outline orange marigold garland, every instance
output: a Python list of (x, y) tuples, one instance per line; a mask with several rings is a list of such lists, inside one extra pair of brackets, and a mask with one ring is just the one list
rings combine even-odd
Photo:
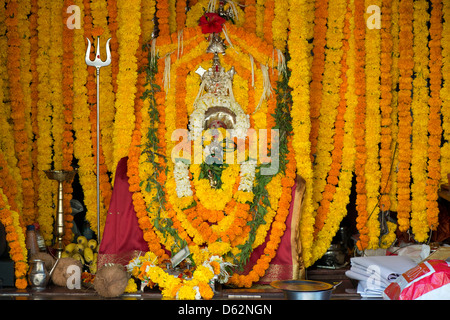
[(21, 225), (19, 219), (19, 214), (11, 209), (8, 203), (8, 200), (4, 194), (2, 189), (0, 187), (0, 221), (4, 227), (6, 232), (6, 237), (9, 247), (9, 255), (14, 263), (15, 275), (15, 286), (19, 289), (25, 289), (27, 286), (27, 273), (28, 269), (27, 258), (27, 252), (25, 242), (25, 238), (24, 229)]
[(311, 68), (312, 79), (310, 85), (310, 106), (311, 128), (310, 134), (311, 148), (311, 160), (314, 161), (314, 157), (316, 150), (319, 128), (320, 106), (322, 102), (322, 82), (325, 65), (325, 53), (327, 28), (328, 6), (328, 0), (318, 0), (315, 4), (314, 34), (313, 43), (313, 58)]
[[(356, 114), (354, 131), (356, 150), (355, 166), (356, 182), (356, 207), (358, 214), (356, 221), (359, 234), (359, 239), (357, 243), (358, 250), (363, 250), (367, 247), (369, 239), (368, 234), (368, 228), (366, 224), (368, 219), (367, 204), (365, 170), (366, 161), (365, 132), (365, 112), (366, 108), (365, 93), (365, 73), (364, 69), (365, 61), (365, 46), (364, 42), (366, 23), (362, 14), (355, 14), (355, 28), (354, 32), (355, 40), (356, 59), (355, 64), (355, 92), (358, 98), (358, 101), (355, 112)], [(365, 10), (363, 1), (355, 1), (355, 12), (364, 12)]]
[(398, 64), (400, 73), (398, 99), (398, 122), (399, 130), (398, 134), (399, 154), (399, 166), (397, 178), (398, 182), (398, 210), (397, 208), (399, 230), (403, 232), (408, 230), (410, 225), (409, 221), (411, 208), (410, 191), (410, 179), (411, 147), (410, 139), (412, 130), (411, 127), (412, 119), (410, 109), (411, 99), (413, 64), (413, 34), (412, 30), (413, 12), (413, 0), (400, 1), (399, 10), (399, 22), (400, 28), (399, 41), (400, 55)]
[(430, 96), (429, 103), (430, 109), (428, 127), (429, 136), (428, 140), (429, 144), (428, 153), (428, 176), (426, 189), (427, 197), (427, 212), (428, 224), (431, 230), (436, 230), (439, 222), (438, 219), (439, 211), (437, 199), (438, 199), (438, 192), (441, 175), (440, 170), (440, 149), (442, 129), (441, 122), (441, 111), (442, 101), (440, 97), (440, 93), (442, 82), (442, 50), (441, 46), (442, 30), (442, 0), (432, 0), (432, 7), (430, 21), (430, 40), (429, 44), (430, 50), (430, 58), (429, 62), (430, 70)]
[[(62, 144), (62, 169), (72, 171), (73, 149), (73, 140), (72, 126), (73, 116), (72, 112), (73, 104), (73, 90), (66, 90), (63, 99), (64, 128)], [(63, 28), (63, 49), (62, 84), (63, 88), (72, 88), (74, 79), (72, 71), (73, 63), (73, 31), (68, 28)], [(71, 182), (64, 182), (63, 188), (64, 192), (64, 201), (63, 205), (65, 214), (64, 231), (64, 235), (63, 240), (65, 244), (72, 242), (72, 236), (73, 218), (70, 201), (72, 197), (73, 190)], [(65, 0), (62, 12), (62, 20), (65, 21), (68, 17), (66, 10), (67, 7), (73, 4), (72, 0)]]
[(392, 63), (392, 58), (391, 54), (393, 46), (391, 31), (391, 0), (383, 0), (381, 27), (381, 70), (380, 85), (381, 97), (380, 101), (381, 117), (381, 138), (380, 155), (381, 177), (381, 192), (380, 207), (382, 211), (386, 211), (390, 210), (390, 200), (389, 195), (391, 183), (390, 181), (391, 159), (392, 154), (391, 149), (392, 138), (391, 135), (391, 127), (392, 121), (391, 117), (392, 109), (391, 105), (392, 99), (392, 95), (391, 91), (392, 85), (391, 71)]
[(32, 173), (32, 168), (29, 155), (28, 146), (29, 141), (25, 127), (25, 105), (20, 80), (20, 72), (16, 71), (20, 69), (20, 47), (21, 39), (18, 30), (18, 2), (14, 0), (8, 3), (6, 7), (6, 13), (7, 41), (8, 45), (7, 52), (7, 57), (8, 61), (7, 68), (10, 85), (11, 111), (11, 117), (13, 121), (14, 138), (16, 155), (18, 159), (18, 166), (22, 177), (23, 203), (22, 216), (26, 225), (34, 223), (36, 216), (34, 189)]

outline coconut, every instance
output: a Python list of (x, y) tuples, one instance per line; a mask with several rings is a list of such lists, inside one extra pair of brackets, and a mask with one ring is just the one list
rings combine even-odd
[(54, 284), (58, 286), (66, 286), (68, 278), (73, 275), (73, 270), (66, 270), (71, 266), (76, 266), (80, 268), (80, 274), (81, 276), (82, 269), (82, 265), (80, 261), (70, 257), (66, 257), (64, 258), (60, 258), (54, 270), (51, 278)]
[(45, 267), (48, 272), (50, 272), (56, 261), (56, 259), (51, 255), (47, 253), (43, 252), (39, 252), (32, 255), (30, 261), (35, 260), (42, 260), (44, 263)]
[(109, 298), (113, 297), (117, 297), (124, 293), (126, 287), (128, 282), (128, 276), (126, 271), (122, 265), (116, 264), (109, 264), (101, 267), (97, 272), (95, 276), (94, 283), (94, 288), (100, 296)]

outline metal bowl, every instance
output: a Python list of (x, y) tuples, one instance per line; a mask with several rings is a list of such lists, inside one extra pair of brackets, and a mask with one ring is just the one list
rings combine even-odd
[(323, 282), (318, 281), (306, 280), (283, 280), (281, 281), (275, 281), (271, 283), (272, 287), (283, 290), (285, 295), (286, 299), (291, 300), (330, 300), (332, 292), (339, 284), (335, 285)]

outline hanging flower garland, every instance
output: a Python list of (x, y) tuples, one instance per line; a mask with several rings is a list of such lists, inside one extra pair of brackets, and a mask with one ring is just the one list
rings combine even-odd
[(442, 88), (440, 94), (442, 101), (441, 112), (443, 116), (442, 127), (445, 142), (441, 148), (441, 184), (449, 183), (448, 179), (448, 175), (450, 172), (450, 135), (449, 137), (450, 130), (449, 126), (450, 122), (450, 52), (450, 3), (443, 1), (443, 8), (442, 37), (441, 41), (442, 53)]
[[(101, 69), (100, 84), (100, 97), (101, 102), (100, 113), (101, 151), (101, 164), (102, 178), (109, 183), (108, 179), (105, 179), (107, 171), (114, 172), (116, 168), (113, 165), (113, 151), (114, 147), (112, 143), (115, 109), (115, 92), (113, 89), (112, 78), (113, 68), (111, 63), (110, 65)], [(97, 29), (102, 30), (100, 41), (101, 56), (104, 57), (104, 52), (107, 41), (110, 37), (112, 42), (112, 33), (109, 28), (108, 22), (110, 18), (108, 15), (108, 2), (104, 0), (102, 1), (93, 1), (90, 6), (94, 30)], [(116, 52), (111, 48), (116, 57), (118, 54), (116, 47)], [(97, 40), (95, 35), (93, 39), (96, 46)], [(96, 125), (93, 133), (96, 137)], [(117, 29), (113, 31), (116, 39), (115, 33)], [(96, 113), (95, 107), (92, 111)], [(110, 44), (112, 48), (111, 41)]]
[(52, 135), (54, 140), (52, 157), (54, 169), (60, 169), (62, 165), (63, 152), (62, 151), (64, 126), (63, 100), (62, 85), (62, 58), (63, 52), (62, 33), (64, 25), (61, 22), (61, 16), (63, 1), (58, 1), (49, 3), (50, 17), (50, 26), (52, 34), (52, 41), (50, 41), (50, 49), (48, 53), (50, 61), (54, 63), (49, 69), (49, 84), (51, 89), (50, 102), (53, 107), (51, 121)]
[[(265, 0), (264, 3), (263, 19), (264, 23), (262, 27), (262, 35), (266, 42), (271, 43), (273, 43), (273, 29), (272, 25), (275, 17), (274, 6), (275, 8), (275, 1), (273, 0)], [(284, 43), (284, 48), (286, 45), (286, 43)], [(286, 14), (286, 19), (287, 17), (287, 12)]]
[[(266, 2), (266, 11), (273, 15), (272, 27), (272, 32), (268, 35), (272, 35), (273, 43), (275, 48), (283, 52), (285, 51), (287, 42), (288, 30), (289, 18), (288, 20), (289, 3), (286, 1), (275, 1), (271, 0)], [(268, 6), (271, 9), (267, 9)]]
[(12, 210), (8, 204), (8, 200), (0, 187), (0, 221), (5, 228), (7, 241), (10, 249), (9, 254), (14, 263), (15, 275), (15, 286), (19, 289), (25, 289), (27, 286), (27, 273), (28, 269), (27, 258), (27, 251), (25, 241), (24, 229), (21, 225), (19, 215), (16, 211)]
[(0, 149), (0, 168), (3, 168), (0, 172), (0, 187), (8, 200), (9, 203), (12, 210), (19, 212), (19, 208), (15, 200), (17, 196), (18, 191), (17, 187), (16, 182), (13, 177), (5, 156), (4, 152)]
[(256, 34), (256, 0), (244, 0), (244, 5), (245, 21), (243, 26), (247, 33)]
[(170, 36), (169, 19), (170, 15), (169, 6), (169, 1), (167, 0), (163, 0), (161, 1), (157, 1), (156, 8), (157, 6), (156, 15), (158, 21), (159, 35), (163, 37), (161, 39), (163, 43), (160, 43), (161, 45), (170, 43), (170, 38), (167, 38), (167, 36)]
[(398, 198), (398, 220), (399, 230), (403, 232), (407, 231), (410, 226), (409, 220), (411, 207), (410, 194), (410, 173), (411, 151), (411, 144), (410, 140), (412, 119), (410, 111), (411, 99), (413, 59), (413, 45), (412, 41), (413, 37), (412, 27), (413, 13), (413, 1), (401, 1), (399, 5), (399, 22), (400, 28), (399, 41), (400, 55), (398, 64), (400, 73), (399, 83), (398, 104), (398, 122), (399, 130), (398, 134), (399, 154), (399, 167), (397, 176), (398, 186), (397, 196)]
[(176, 1), (175, 7), (176, 5), (176, 26), (177, 24), (176, 30), (181, 30), (185, 27), (186, 17), (186, 0), (181, 0), (183, 1)]
[[(289, 85), (292, 89), (292, 105), (291, 114), (292, 118), (293, 138), (292, 142), (297, 166), (297, 175), (301, 176), (306, 182), (306, 187), (300, 229), (300, 234), (302, 246), (302, 254), (305, 265), (307, 267), (313, 264), (312, 257), (313, 243), (314, 209), (312, 201), (313, 179), (312, 165), (310, 156), (311, 148), (309, 137), (311, 129), (311, 125), (309, 105), (310, 101), (310, 90), (309, 83), (311, 76), (312, 66), (307, 54), (312, 49), (312, 45), (308, 41), (312, 36), (314, 13), (314, 1), (296, 0), (298, 1), (290, 1), (290, 8), (295, 8), (295, 10), (289, 10), (288, 15), (291, 25), (291, 31), (288, 41), (288, 48), (296, 48), (296, 50), (290, 50), (291, 58), (287, 63), (288, 68), (295, 71), (289, 78)], [(299, 14), (297, 10), (301, 10), (302, 15), (306, 19), (296, 19), (295, 17)]]
[[(366, 184), (367, 198), (367, 211), (370, 213), (368, 221), (369, 235), (368, 249), (378, 248), (379, 243), (380, 227), (378, 218), (379, 214), (379, 205), (378, 201), (380, 194), (380, 182), (381, 174), (379, 162), (380, 126), (381, 122), (379, 101), (380, 97), (380, 44), (381, 40), (380, 35), (380, 29), (374, 28), (366, 31), (365, 41), (366, 59), (365, 71), (366, 81), (366, 129), (365, 138), (367, 158), (366, 163), (365, 178), (368, 183)], [(370, 2), (366, 0), (365, 5), (366, 8), (371, 5), (375, 5), (381, 8), (381, 0)]]
[(428, 49), (428, 30), (427, 23), (429, 22), (428, 5), (427, 1), (416, 1), (414, 5), (414, 67), (415, 77), (412, 84), (414, 88), (412, 102), (412, 111), (414, 119), (412, 126), (412, 145), (413, 151), (411, 161), (411, 177), (413, 182), (411, 186), (411, 206), (412, 210), (411, 215), (411, 225), (414, 236), (417, 241), (422, 242), (428, 238), (428, 228), (426, 210), (426, 193), (422, 192), (426, 189), (428, 150), (428, 140), (423, 138), (428, 135), (428, 117), (429, 113), (428, 100), (428, 88), (427, 81), (429, 76), (428, 61), (429, 50)]
[[(340, 180), (344, 152), (348, 151), (348, 144), (345, 144), (345, 137), (346, 133), (345, 122), (345, 117), (347, 113), (347, 105), (346, 94), (348, 86), (348, 71), (349, 69), (347, 64), (350, 34), (350, 22), (351, 12), (349, 7), (343, 7), (344, 12), (339, 12), (344, 16), (343, 39), (342, 43), (341, 74), (341, 84), (339, 88), (339, 104), (337, 108), (337, 112), (335, 124), (334, 144), (334, 148), (331, 155), (332, 161), (327, 179), (327, 184), (324, 189), (323, 195), (316, 218), (315, 231), (316, 238), (314, 256), (315, 260), (321, 257), (329, 247), (342, 219), (346, 214), (343, 203), (347, 202), (351, 184), (348, 179)], [(342, 177), (348, 178), (347, 170), (342, 172)], [(338, 194), (338, 184), (343, 192)], [(351, 157), (347, 157), (346, 160), (351, 164)], [(338, 203), (338, 205), (332, 205), (332, 202)], [(324, 227), (326, 220), (326, 227)]]
[[(74, 81), (73, 127), (76, 137), (74, 141), (74, 155), (78, 160), (78, 173), (84, 196), (83, 202), (86, 208), (86, 219), (89, 223), (92, 230), (97, 230), (97, 201), (96, 184), (94, 150), (94, 146), (92, 142), (90, 126), (85, 125), (90, 122), (90, 103), (92, 103), (92, 91), (95, 91), (95, 82), (92, 76), (93, 68), (87, 68), (84, 59), (86, 52), (86, 38), (92, 36), (92, 18), (90, 14), (90, 2), (85, 0), (74, 0), (75, 4), (81, 9), (80, 13), (84, 18), (80, 29), (74, 29), (74, 37), (73, 41), (74, 53), (73, 67)], [(106, 212), (103, 206), (101, 206), (101, 225)], [(99, 203), (103, 204), (103, 197)]]
[[(38, 5), (38, 0), (33, 0), (29, 3), (31, 4), (29, 20), (30, 36), (30, 61), (31, 81), (30, 85), (31, 108), (30, 112), (31, 112), (32, 140), (32, 148), (31, 155), (32, 159), (34, 188), (38, 191), (40, 182), (38, 159), (38, 143), (37, 141), (39, 136), (38, 113), (37, 104), (38, 106), (39, 93), (38, 89), (39, 77), (37, 69), (37, 61), (39, 45), (38, 42), (38, 33), (37, 29), (38, 25), (37, 19)], [(37, 210), (39, 210), (38, 206), (39, 196), (38, 192), (35, 192), (35, 199), (34, 201), (37, 207)]]
[(381, 37), (382, 39), (381, 43), (380, 92), (381, 129), (380, 159), (381, 177), (381, 190), (380, 207), (383, 212), (391, 210), (389, 194), (391, 186), (391, 159), (392, 155), (391, 150), (392, 139), (391, 135), (392, 131), (391, 129), (392, 123), (391, 115), (392, 111), (392, 92), (391, 94), (392, 84), (391, 74), (392, 66), (392, 58), (391, 53), (393, 49), (393, 43), (391, 34), (392, 24), (392, 0), (387, 0), (382, 3)]
[(47, 245), (50, 245), (53, 238), (53, 199), (50, 195), (54, 193), (55, 187), (54, 183), (46, 177), (44, 170), (51, 170), (53, 137), (52, 138), (50, 117), (52, 113), (52, 107), (50, 103), (50, 98), (51, 94), (49, 80), (49, 57), (45, 53), (50, 50), (50, 10), (48, 6), (48, 2), (37, 0), (38, 10), (37, 22), (38, 26), (38, 48), (36, 60), (36, 66), (39, 82), (37, 85), (38, 94), (37, 107), (37, 118), (39, 134), (37, 138), (37, 148), (38, 152), (37, 157), (39, 182), (38, 189), (38, 197), (37, 205), (39, 213), (37, 220), (40, 226), (41, 232), (45, 240)]
[(310, 106), (311, 128), (310, 132), (311, 150), (311, 159), (314, 163), (314, 158), (317, 151), (317, 147), (319, 130), (320, 107), (322, 103), (322, 81), (325, 68), (325, 49), (327, 28), (328, 6), (328, 0), (320, 0), (315, 3), (315, 8), (313, 48), (313, 58), (311, 68), (312, 77), (310, 87)]
[(119, 73), (117, 78), (118, 90), (116, 96), (116, 110), (114, 122), (113, 142), (114, 148), (114, 168), (120, 159), (127, 155), (131, 140), (132, 126), (135, 122), (133, 110), (134, 100), (136, 90), (135, 85), (137, 77), (137, 64), (135, 55), (139, 41), (139, 36), (141, 32), (140, 25), (140, 0), (127, 1), (117, 0), (119, 30), (116, 33), (121, 45), (119, 47)]
[(14, 138), (16, 155), (18, 159), (18, 166), (20, 170), (22, 181), (22, 187), (24, 192), (22, 214), (24, 221), (27, 225), (32, 224), (35, 220), (37, 215), (34, 203), (34, 188), (32, 176), (30, 159), (28, 155), (28, 135), (26, 131), (25, 116), (25, 105), (23, 97), (23, 93), (20, 80), (20, 72), (16, 72), (20, 69), (20, 45), (21, 41), (18, 31), (18, 3), (15, 1), (10, 1), (6, 8), (6, 23), (8, 42), (7, 53), (8, 62), (7, 67), (10, 84), (11, 112), (11, 117), (13, 121)]
[[(21, 55), (20, 56), (20, 78), (23, 95), (24, 106), (25, 114), (27, 115), (31, 114), (31, 93), (30, 84), (32, 77), (30, 70), (31, 66), (31, 58), (30, 51), (31, 45), (29, 41), (21, 41), (20, 48)], [(18, 21), (17, 30), (20, 35), (22, 35), (23, 39), (28, 39), (30, 36), (30, 22), (28, 18), (30, 14), (31, 6), (29, 2), (19, 4), (18, 9)], [(29, 141), (32, 141), (33, 137), (31, 120), (31, 116), (25, 116), (25, 129)], [(31, 143), (28, 146), (28, 152), (31, 153)]]
[[(73, 113), (73, 90), (69, 90), (64, 94), (63, 103), (64, 129), (62, 145), (62, 169), (70, 171), (74, 169), (72, 167), (73, 153), (73, 135), (72, 131)], [(74, 79), (72, 70), (73, 64), (73, 32), (68, 28), (63, 28), (62, 34), (63, 44), (63, 54), (62, 58), (64, 62), (62, 69), (62, 88), (72, 88)], [(65, 214), (64, 231), (63, 239), (66, 244), (71, 242), (73, 236), (72, 232), (73, 222), (73, 216), (71, 213), (71, 206), (70, 201), (72, 197), (73, 190), (71, 182), (65, 182), (63, 186), (64, 193), (63, 204)], [(68, 16), (66, 11), (62, 9), (62, 21), (66, 21)], [(73, 4), (72, 0), (66, 0), (63, 7), (65, 8)]]
[[(319, 127), (314, 164), (314, 183), (313, 200), (318, 212), (316, 219), (317, 228), (321, 229), (329, 207), (329, 202), (332, 198), (335, 190), (331, 185), (327, 185), (327, 175), (329, 175), (332, 162), (332, 153), (333, 149), (339, 149), (339, 145), (334, 145), (335, 139), (340, 140), (336, 135), (337, 125), (335, 124), (339, 106), (339, 90), (341, 83), (341, 65), (334, 62), (341, 61), (343, 53), (342, 43), (343, 37), (343, 30), (346, 6), (345, 8), (345, 2), (330, 0), (328, 6), (328, 17), (326, 39), (327, 43), (327, 47), (325, 51), (325, 61), (321, 95), (322, 95), (320, 108)], [(326, 200), (319, 205), (324, 196)]]
[[(393, 111), (392, 104), (392, 66), (393, 62), (392, 53), (393, 49), (392, 28), (392, 0), (388, 0), (382, 2), (381, 36), (381, 40), (380, 94), (381, 128), (380, 159), (381, 176), (380, 193), (380, 210), (387, 212), (391, 210), (391, 200), (389, 195), (392, 187), (392, 177), (395, 173), (393, 172), (392, 157), (393, 153), (391, 149), (392, 143), (392, 115)], [(389, 229), (388, 235), (383, 235), (380, 243), (380, 247), (387, 248), (391, 246), (395, 240), (395, 232), (397, 225), (388, 221)]]
[[(398, 132), (398, 91), (399, 71), (398, 67), (399, 55), (399, 14), (398, 12), (399, 0), (392, 0), (391, 20), (392, 20), (391, 26), (392, 46), (392, 66), (391, 70), (392, 86), (391, 92), (392, 94), (391, 108), (392, 106), (391, 119), (391, 135), (392, 139), (395, 143), (391, 143), (392, 164), (392, 168), (398, 168)], [(398, 203), (397, 194), (397, 170), (391, 170), (391, 183), (389, 195), (391, 212), (397, 212)]]
[[(355, 111), (355, 126), (354, 130), (356, 151), (355, 167), (356, 183), (356, 209), (358, 214), (356, 226), (359, 232), (359, 238), (357, 244), (358, 250), (363, 250), (367, 248), (369, 240), (368, 234), (369, 232), (367, 225), (368, 216), (367, 207), (366, 183), (365, 172), (367, 156), (366, 154), (365, 135), (366, 102), (365, 95), (366, 91), (365, 84), (365, 46), (364, 42), (366, 25), (365, 20), (363, 15), (355, 14), (355, 31), (354, 29), (356, 58), (355, 65), (355, 92), (358, 97), (358, 102)], [(354, 12), (365, 12), (364, 4), (362, 1), (355, 1), (354, 6)]]
[(441, 177), (440, 166), (440, 150), (442, 130), (441, 123), (441, 111), (442, 101), (440, 97), (440, 93), (442, 82), (442, 51), (441, 47), (442, 29), (442, 1), (438, 0), (433, 0), (432, 5), (430, 21), (430, 58), (429, 62), (430, 72), (430, 95), (429, 102), (430, 110), (429, 114), (428, 131), (429, 132), (428, 141), (429, 146), (428, 151), (428, 176), (426, 189), (427, 199), (427, 215), (428, 225), (431, 230), (435, 231), (439, 223), (438, 217), (439, 215), (438, 198), (439, 182)]

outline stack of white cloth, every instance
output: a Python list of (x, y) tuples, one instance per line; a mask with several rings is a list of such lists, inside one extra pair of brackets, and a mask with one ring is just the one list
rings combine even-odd
[(376, 256), (354, 257), (350, 259), (351, 265), (350, 269), (346, 273), (347, 278), (358, 280), (357, 292), (364, 298), (381, 298), (384, 290), (390, 283), (395, 281), (401, 274), (416, 266), (416, 262), (410, 258), (405, 256)]

